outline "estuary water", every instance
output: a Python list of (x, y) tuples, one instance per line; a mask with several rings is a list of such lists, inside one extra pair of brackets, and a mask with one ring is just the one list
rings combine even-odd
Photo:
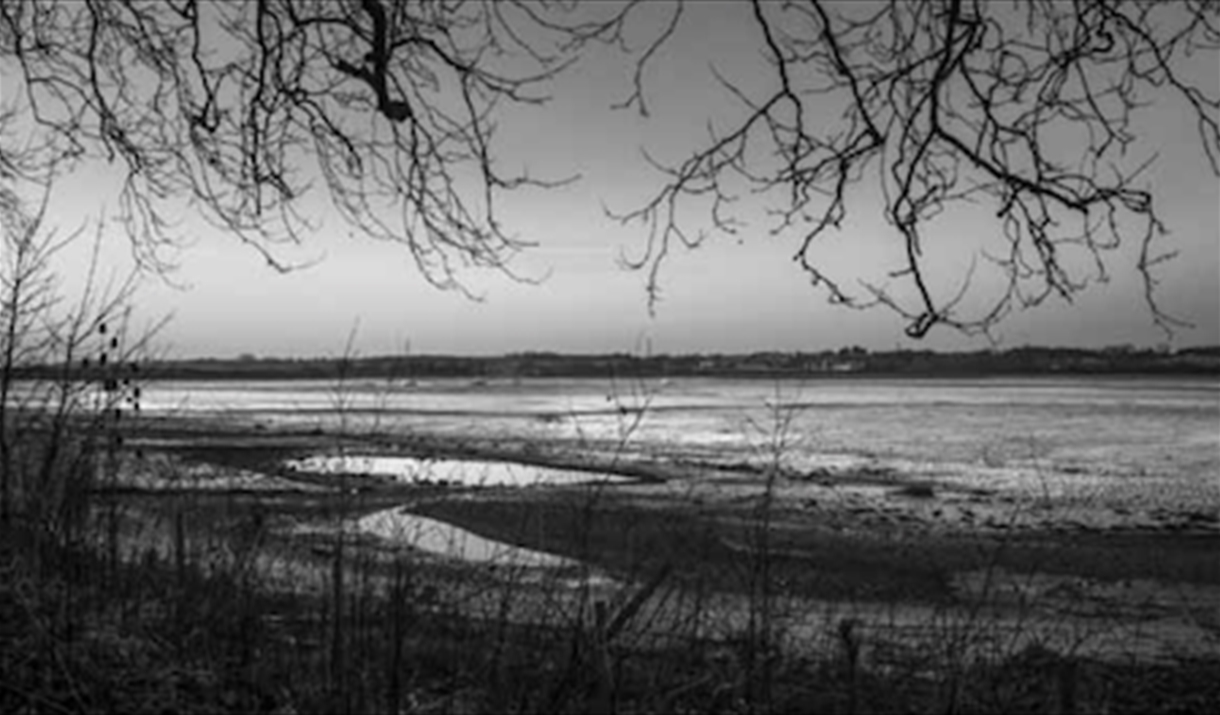
[[(1006, 528), (1071, 523), (1074, 528), (1175, 528), (1184, 525), (1211, 538), (1220, 531), (1220, 379), (1074, 377), (910, 380), (839, 377), (800, 382), (695, 378), (635, 381), (583, 380), (504, 380), (350, 381), (340, 387), (323, 381), (155, 382), (145, 384), (141, 409), (154, 414), (198, 415), (250, 426), (333, 433), (419, 433), (453, 438), (545, 443), (547, 449), (594, 452), (697, 466), (671, 482), (632, 482), (604, 474), (597, 484), (632, 495), (737, 501), (739, 494), (761, 491), (758, 471), (741, 467), (779, 460), (786, 469), (775, 496), (806, 507), (794, 519), (822, 519), (818, 528), (879, 529), (899, 515), (915, 524), (989, 529), (993, 517)], [(787, 642), (802, 648), (839, 648), (831, 625), (852, 617), (869, 639), (923, 652), (943, 645), (946, 634), (970, 633), (961, 657), (993, 657), (1002, 647), (1015, 652), (1027, 645), (1130, 662), (1167, 660), (1186, 654), (1214, 656), (1215, 586), (1142, 580), (1111, 583), (1058, 573), (999, 573), (988, 570), (953, 574), (953, 586), (968, 603), (997, 594), (994, 609), (980, 620), (976, 608), (963, 611), (906, 603), (796, 601), (785, 606)], [(517, 585), (528, 570), (551, 589), (521, 600), (520, 621), (554, 618), (556, 604), (576, 603), (577, 590), (554, 589), (556, 583), (598, 587), (609, 598), (627, 586), (560, 555), (503, 542), (419, 513), (408, 503), (362, 515), (350, 525), (356, 532), (437, 558), (512, 573)], [(462, 485), (461, 498), (479, 498), (479, 486), (578, 489), (591, 474), (541, 466), (458, 458), (428, 459), (407, 453), (333, 454), (320, 450), (288, 461), (293, 470), (326, 472), (339, 465), (346, 475)], [(728, 633), (742, 633), (751, 612), (743, 596), (713, 593), (708, 622)], [(501, 597), (478, 581), (442, 582), (445, 601), (477, 612), (483, 599)], [(654, 599), (646, 623), (663, 623), (666, 607), (681, 621), (680, 599)], [(903, 495), (903, 482), (934, 486), (917, 498)], [(750, 546), (725, 537), (724, 545), (748, 555)], [(459, 592), (463, 583), (477, 584), (478, 593)], [(853, 520), (834, 520), (840, 506)], [(1062, 514), (1048, 515), (1052, 502)]]
[(986, 489), (1021, 485), (1065, 496), (1133, 498), (1138, 501), (1220, 504), (1220, 380), (1208, 378), (1054, 377), (971, 379), (901, 379), (856, 377), (798, 380), (691, 378), (633, 380), (579, 379), (356, 381), (260, 381), (152, 382), (145, 386), (141, 408), (154, 413), (198, 414), (275, 427), (322, 428), (328, 431), (423, 433), (441, 436), (545, 440), (578, 448), (616, 448), (626, 453), (736, 464), (780, 459), (794, 473), (820, 474), (866, 468)]

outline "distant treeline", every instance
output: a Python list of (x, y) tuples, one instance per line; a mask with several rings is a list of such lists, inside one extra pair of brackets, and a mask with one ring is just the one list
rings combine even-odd
[[(1119, 346), (1096, 350), (1069, 348), (1028, 347), (968, 352), (937, 352), (929, 350), (903, 350), (872, 352), (856, 347), (820, 352), (760, 352), (749, 354), (696, 354), (639, 356), (622, 353), (589, 355), (530, 352), (490, 357), (433, 355), (382, 356), (347, 359), (323, 358), (259, 358), (249, 355), (234, 359), (194, 359), (145, 363), (140, 370), (140, 379), (290, 379), (383, 378), (468, 377), (472, 378), (641, 376), (654, 377), (702, 376), (791, 376), (869, 374), (924, 376), (969, 376), (1027, 374), (1220, 374), (1220, 346), (1199, 347), (1170, 351)], [(27, 367), (23, 372), (28, 377), (62, 375), (64, 366)], [(75, 369), (77, 378), (99, 371), (96, 365)]]

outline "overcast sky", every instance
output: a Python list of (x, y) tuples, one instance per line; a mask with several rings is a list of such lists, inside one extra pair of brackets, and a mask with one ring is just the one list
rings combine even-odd
[[(919, 343), (903, 337), (903, 319), (883, 309), (861, 312), (832, 307), (791, 261), (797, 235), (768, 236), (764, 226), (753, 226), (736, 239), (716, 238), (696, 252), (677, 252), (662, 270), (662, 299), (650, 318), (643, 274), (618, 268), (619, 252), (638, 253), (645, 235), (637, 228), (623, 228), (603, 216), (602, 207), (630, 209), (663, 179), (641, 159), (641, 147), (664, 159), (677, 160), (705, 134), (706, 119), (736, 107), (707, 71), (709, 61), (744, 84), (774, 81), (762, 73), (757, 29), (742, 21), (748, 8), (716, 3), (696, 5), (645, 79), (652, 117), (608, 108), (629, 90), (630, 66), (609, 51), (592, 52), (554, 87), (554, 101), (545, 108), (512, 111), (500, 126), (505, 166), (528, 164), (533, 175), (583, 174), (580, 182), (561, 190), (514, 192), (503, 200), (505, 224), (519, 237), (539, 244), (512, 262), (519, 273), (544, 279), (539, 285), (520, 284), (493, 273), (465, 273), (462, 277), (483, 302), (436, 290), (421, 279), (403, 247), (363, 240), (335, 218), (324, 221), (307, 245), (283, 257), (317, 264), (283, 276), (270, 270), (257, 253), (191, 217), (182, 219), (196, 239), (172, 277), (177, 289), (153, 279), (141, 291), (141, 320), (168, 313), (174, 316), (158, 341), (172, 356), (331, 355), (341, 352), (349, 332), (357, 330), (356, 348), (365, 355), (399, 352), (409, 340), (412, 352), (487, 354), (526, 350), (602, 352), (650, 349), (654, 352), (745, 352), (759, 350), (818, 350), (856, 344), (873, 349), (908, 347), (951, 349), (987, 347), (987, 341), (939, 329)], [(1142, 110), (1138, 156), (1159, 152), (1159, 161), (1147, 176), (1170, 232), (1162, 247), (1181, 251), (1177, 259), (1159, 267), (1159, 298), (1167, 311), (1197, 325), (1177, 332), (1175, 346), (1220, 343), (1220, 189), (1198, 147), (1195, 124), (1177, 100)], [(1126, 343), (1154, 345), (1165, 339), (1151, 321), (1134, 268), (1138, 247), (1134, 243), (1108, 257), (1112, 280), (1091, 288), (1070, 306), (1058, 301), (1009, 317), (996, 332), (1003, 348), (1029, 344), (1091, 346)], [(823, 249), (841, 270), (876, 278), (897, 267), (899, 238), (880, 218), (880, 207), (866, 194), (849, 206), (854, 215)], [(60, 183), (53, 206), (65, 222), (112, 196), (117, 174), (94, 166)], [(969, 263), (970, 240), (999, 230), (998, 224), (965, 217), (938, 227), (944, 265), (959, 271)], [(123, 256), (124, 237), (111, 225), (106, 238), (111, 257)], [(1215, 56), (1201, 58), (1195, 73), (1216, 75)]]

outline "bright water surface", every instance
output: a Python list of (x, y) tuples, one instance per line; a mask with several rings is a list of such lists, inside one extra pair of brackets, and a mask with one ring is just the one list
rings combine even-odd
[[(635, 383), (597, 379), (529, 379), (481, 384), (465, 379), (438, 379), (410, 385), (380, 381), (350, 381), (340, 395), (331, 381), (153, 382), (144, 389), (143, 409), (220, 414), (282, 425), (337, 427), (336, 405), (343, 404), (345, 426), (353, 431), (410, 431), (488, 437), (528, 437), (580, 440), (622, 440), (640, 447), (742, 451), (768, 443), (788, 415), (787, 441), (793, 454), (858, 459), (890, 459), (996, 465), (1015, 460), (1044, 460), (1051, 464), (1096, 467), (1146, 473), (1168, 471), (1215, 477), (1220, 463), (1220, 380), (1203, 378), (1136, 378), (1039, 377), (975, 379), (893, 379), (855, 378), (776, 382), (737, 379), (681, 378)], [(644, 409), (646, 414), (636, 426), (633, 412)]]
[(1199, 500), (1220, 502), (1220, 380), (1200, 378), (1007, 377), (1003, 378), (910, 380), (863, 378), (786, 381), (685, 378), (636, 382), (583, 379), (496, 380), (440, 379), (409, 384), (379, 380), (348, 381), (341, 393), (328, 381), (262, 381), (152, 382), (145, 387), (144, 410), (211, 414), (281, 426), (432, 433), (438, 435), (551, 439), (578, 445), (623, 443), (631, 452), (680, 454), (722, 461), (761, 460), (781, 435), (784, 463), (797, 471), (866, 465), (931, 477), (1001, 486), (1007, 481), (1070, 475), (1072, 488), (1160, 493), (1169, 490)]
[[(820, 477), (867, 466), (873, 472), (1000, 491), (1033, 493), (1096, 504), (1103, 524), (1115, 505), (1145, 513), (1161, 508), (1195, 511), (1220, 508), (1220, 379), (1116, 379), (1063, 377), (909, 381), (857, 378), (795, 382), (693, 379), (614, 384), (605, 380), (530, 380), (481, 384), (466, 380), (435, 380), (408, 386), (377, 381), (350, 382), (341, 395), (327, 382), (231, 382), (153, 383), (145, 387), (144, 410), (205, 414), (250, 424), (351, 431), (409, 431), (461, 437), (545, 439), (579, 448), (598, 449), (621, 443), (623, 456), (669, 454), (727, 463), (769, 459), (768, 445), (780, 444), (785, 465)], [(1119, 657), (1155, 658), (1161, 653), (1214, 652), (1214, 636), (1184, 617), (1159, 615), (1132, 625), (1107, 617), (1102, 633), (1094, 620), (1067, 621), (1061, 613), (1031, 619), (1022, 606), (1014, 622), (989, 616), (982, 625), (994, 629), (996, 641), (978, 640), (980, 647), (1017, 647), (1016, 632), (1046, 648), (1067, 636), (1072, 653), (1094, 651)], [(467, 530), (395, 507), (364, 516), (353, 526), (359, 531), (447, 558), (489, 564), (564, 570), (572, 560), (484, 538)], [(785, 630), (810, 642), (844, 611), (893, 637), (919, 643), (946, 614), (891, 604), (866, 605), (801, 603), (809, 623), (789, 623)], [(361, 469), (402, 478), (495, 479), (532, 468), (454, 460), (428, 463), (383, 455), (355, 455)], [(742, 628), (749, 609), (727, 596), (716, 620)], [(305, 455), (300, 465), (327, 471), (333, 455)], [(1189, 608), (1164, 608), (1164, 613), (1193, 614), (1206, 607), (1192, 601)], [(1030, 602), (1045, 603), (1061, 581), (1047, 580), (1046, 592)], [(783, 489), (813, 488), (820, 481), (794, 480)], [(948, 514), (954, 508), (949, 498), (927, 501)], [(637, 485), (612, 488), (665, 490), (669, 485)], [(1023, 573), (1019, 585), (1027, 589), (1040, 583)], [(1084, 628), (1096, 636), (1082, 647)], [(692, 485), (674, 484), (680, 494)], [(972, 574), (957, 575), (967, 585)]]
[(365, 474), (384, 477), (407, 483), (440, 484), (481, 487), (494, 486), (512, 486), (517, 487), (612, 483), (626, 481), (621, 476), (495, 461), (446, 459), (438, 460), (404, 457), (348, 454), (344, 455), (316, 455), (287, 461), (287, 466), (302, 472), (359, 475)]
[(572, 566), (577, 562), (552, 554), (528, 549), (485, 538), (447, 523), (407, 512), (399, 507), (374, 513), (360, 519), (356, 526), (358, 530), (378, 536), (389, 541), (405, 544), (432, 554), (474, 563), (526, 568), (550, 568)]

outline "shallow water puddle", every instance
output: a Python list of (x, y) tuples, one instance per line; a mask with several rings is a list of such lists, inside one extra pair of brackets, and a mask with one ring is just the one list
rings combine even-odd
[(316, 455), (304, 459), (288, 460), (286, 466), (301, 472), (382, 476), (405, 482), (432, 484), (451, 484), (465, 486), (544, 486), (601, 483), (623, 483), (631, 480), (617, 475), (568, 470), (498, 461), (456, 460), (428, 460), (410, 457), (359, 455)]
[(553, 554), (532, 550), (483, 537), (445, 522), (409, 513), (400, 507), (370, 514), (358, 520), (357, 530), (430, 553), (467, 562), (503, 566), (531, 568), (555, 568), (578, 566), (579, 562)]

